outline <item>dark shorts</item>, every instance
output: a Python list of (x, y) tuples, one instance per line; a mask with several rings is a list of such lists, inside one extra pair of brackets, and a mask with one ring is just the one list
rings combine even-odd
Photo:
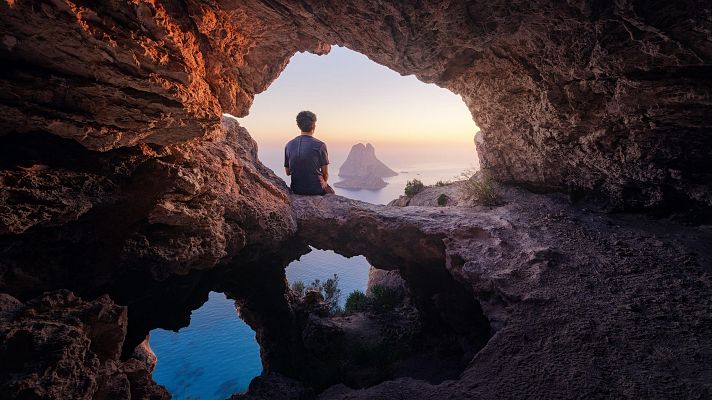
[(304, 195), (314, 195), (312, 196), (320, 195), (322, 196), (328, 194), (335, 194), (335, 192), (331, 186), (327, 184), (326, 188), (324, 188), (322, 192), (316, 193), (303, 193), (292, 190), (293, 194)]

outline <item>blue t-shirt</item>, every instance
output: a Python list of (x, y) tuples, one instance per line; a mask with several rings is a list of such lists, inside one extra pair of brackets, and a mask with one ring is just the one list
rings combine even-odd
[(329, 164), (327, 148), (325, 143), (308, 135), (299, 135), (287, 143), (285, 147), (285, 159), (284, 166), (290, 170), (291, 176), (291, 189), (296, 194), (313, 195), (324, 194), (327, 183), (323, 180), (321, 167)]

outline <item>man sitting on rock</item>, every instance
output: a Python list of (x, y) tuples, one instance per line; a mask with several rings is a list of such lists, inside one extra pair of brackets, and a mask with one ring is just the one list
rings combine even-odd
[(287, 176), (291, 176), (291, 189), (295, 194), (308, 195), (324, 195), (335, 191), (327, 184), (328, 178), (328, 166), (329, 162), (326, 144), (313, 137), (316, 123), (316, 115), (309, 111), (301, 111), (296, 118), (297, 124), (301, 131), (301, 134), (288, 142), (285, 147), (285, 160), (284, 165)]

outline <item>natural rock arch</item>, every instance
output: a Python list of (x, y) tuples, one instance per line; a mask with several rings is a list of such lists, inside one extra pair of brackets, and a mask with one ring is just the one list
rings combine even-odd
[(502, 3), (497, 1), (343, 2), (218, 1), (212, 2), (162, 0), (102, 3), (84, 1), (50, 2), (8, 1), (2, 3), (0, 57), (6, 66), (1, 85), (2, 132), (42, 130), (73, 139), (92, 149), (103, 150), (140, 143), (172, 144), (203, 136), (218, 125), (221, 112), (245, 116), (255, 93), (265, 90), (295, 51), (327, 52), (329, 43), (347, 46), (395, 70), (447, 88), (462, 96), (483, 132), (477, 143), (482, 164), (498, 179), (553, 190), (597, 191), (618, 207), (645, 208), (712, 204), (709, 164), (712, 116), (708, 109), (712, 57), (710, 5), (702, 0), (604, 3), (591, 1)]

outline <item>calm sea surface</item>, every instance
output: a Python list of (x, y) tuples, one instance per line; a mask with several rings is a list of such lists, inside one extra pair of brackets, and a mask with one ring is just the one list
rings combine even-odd
[[(224, 399), (237, 392), (245, 391), (251, 380), (262, 372), (258, 346), (255, 337), (255, 332), (239, 318), (234, 302), (221, 293), (211, 292), (206, 303), (192, 313), (190, 325), (176, 332), (157, 329), (150, 332), (150, 344), (159, 359), (152, 377), (168, 389), (175, 399)], [(385, 179), (389, 184), (386, 188), (376, 191), (335, 189), (339, 195), (376, 204), (385, 204), (401, 195), (407, 181), (416, 178), (427, 184), (433, 184), (440, 180), (451, 180), (467, 169), (476, 167), (474, 148), (440, 146), (382, 147), (376, 146), (376, 153), (379, 159), (398, 172), (398, 176)], [(345, 258), (331, 251), (312, 248), (311, 252), (292, 262), (286, 269), (286, 275), (289, 282), (301, 281), (308, 284), (315, 279), (325, 280), (338, 273), (341, 292), (340, 305), (344, 305), (346, 297), (354, 290), (366, 291), (369, 264), (363, 256)], [(288, 183), (283, 167), (283, 146), (261, 146), (259, 150), (260, 159)], [(338, 168), (346, 158), (350, 146), (329, 146), (331, 164), (330, 183), (338, 181)]]

